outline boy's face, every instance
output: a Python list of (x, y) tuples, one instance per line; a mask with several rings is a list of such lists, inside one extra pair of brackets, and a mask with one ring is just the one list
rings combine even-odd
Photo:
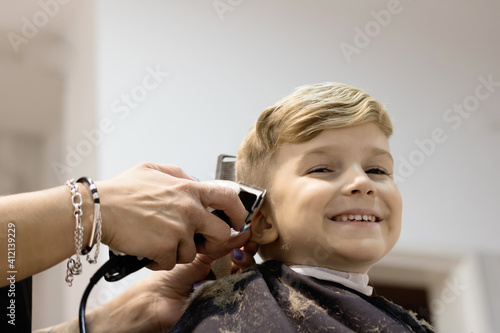
[(367, 123), (347, 128), (325, 130), (312, 140), (297, 144), (284, 144), (278, 153), (270, 194), (270, 208), (267, 218), (271, 218), (277, 227), (278, 239), (268, 247), (266, 256), (281, 260), (287, 264), (302, 264), (326, 267), (339, 270), (366, 273), (371, 266), (391, 250), (396, 243), (400, 233), (402, 212), (402, 199), (393, 178), (393, 161), (389, 151), (388, 139), (375, 123)]

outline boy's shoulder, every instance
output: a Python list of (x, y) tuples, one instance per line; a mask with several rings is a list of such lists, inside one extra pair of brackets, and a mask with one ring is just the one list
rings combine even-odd
[(420, 324), (401, 308), (379, 297), (369, 297), (336, 283), (323, 281), (300, 275), (278, 261), (270, 261), (254, 266), (240, 273), (203, 285), (193, 295), (184, 314), (170, 332), (197, 331), (201, 332), (212, 331), (262, 331), (267, 332), (282, 331), (286, 332), (303, 331), (323, 331), (327, 328), (334, 327), (340, 332), (365, 331), (376, 328), (381, 332), (430, 332), (431, 330)]

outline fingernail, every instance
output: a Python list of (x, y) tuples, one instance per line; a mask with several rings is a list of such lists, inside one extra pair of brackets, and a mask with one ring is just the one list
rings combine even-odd
[(251, 224), (246, 224), (241, 227), (239, 232), (241, 233), (245, 231), (250, 229), (251, 228)]
[(244, 253), (240, 250), (238, 249), (234, 249), (233, 251), (233, 255), (236, 260), (242, 260), (244, 256)]
[(195, 290), (203, 285), (204, 282), (198, 282), (194, 283), (192, 287), (193, 287), (194, 291)]

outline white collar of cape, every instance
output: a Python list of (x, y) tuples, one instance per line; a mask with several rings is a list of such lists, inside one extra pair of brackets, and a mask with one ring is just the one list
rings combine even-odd
[(368, 285), (369, 279), (368, 274), (358, 273), (344, 272), (322, 267), (316, 267), (304, 265), (294, 265), (289, 268), (302, 275), (313, 277), (321, 280), (335, 282), (357, 291), (368, 296), (371, 296), (373, 292), (373, 288)]

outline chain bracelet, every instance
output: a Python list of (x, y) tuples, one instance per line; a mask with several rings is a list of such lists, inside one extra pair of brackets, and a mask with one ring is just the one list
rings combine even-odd
[(78, 184), (76, 184), (75, 180), (71, 179), (66, 182), (66, 184), (70, 189), (72, 196), (71, 200), (74, 208), (75, 224), (74, 236), (75, 242), (75, 248), (76, 254), (69, 259), (67, 265), (66, 277), (65, 279), (70, 288), (75, 275), (80, 275), (82, 272), (82, 265), (79, 256), (80, 255), (83, 241), (83, 227), (81, 223), (82, 210), (81, 207), (83, 200), (81, 195), (78, 191)]

